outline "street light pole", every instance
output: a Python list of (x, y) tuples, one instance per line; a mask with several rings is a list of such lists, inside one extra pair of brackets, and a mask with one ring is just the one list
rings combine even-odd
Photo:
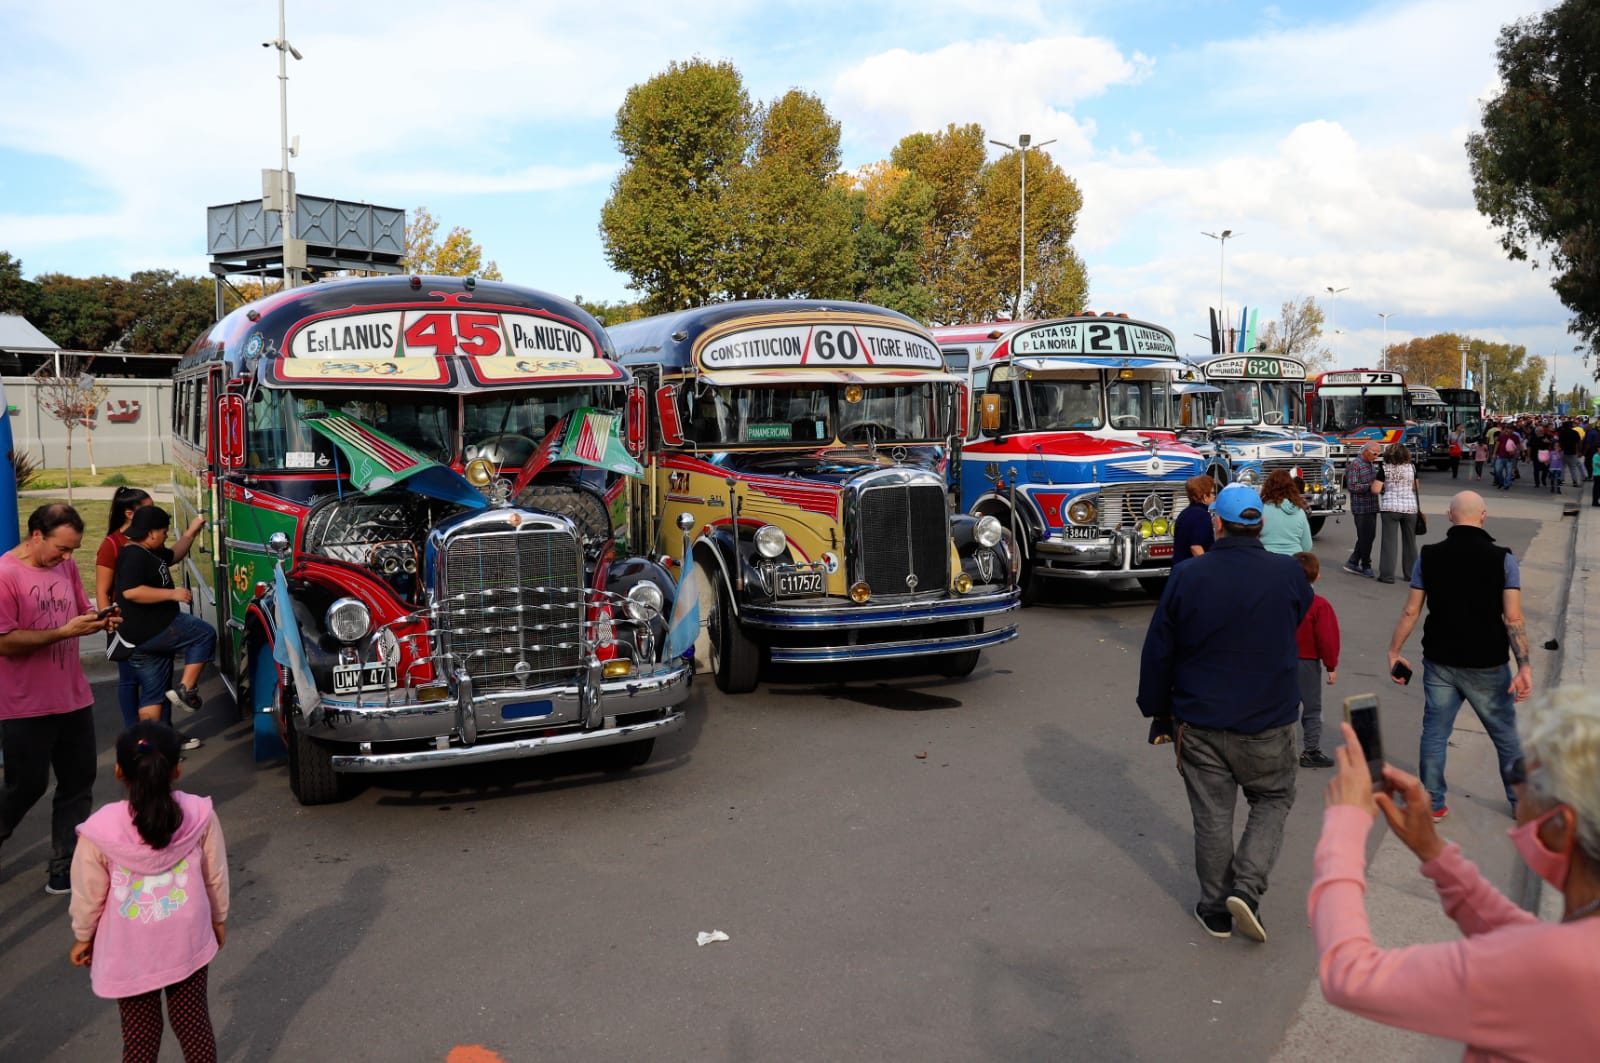
[(1383, 319), (1383, 345), (1380, 354), (1380, 369), (1387, 369), (1387, 320), (1392, 316), (1392, 312), (1387, 313), (1379, 312), (1377, 316)]
[(1461, 356), (1460, 369), (1460, 382), (1459, 386), (1463, 389), (1468, 388), (1468, 379), (1467, 358), (1470, 345), (1467, 341), (1458, 342), (1458, 350)]
[(1348, 286), (1337, 288), (1327, 285), (1325, 289), (1332, 297), (1332, 304), (1331, 323), (1334, 340), (1334, 354), (1335, 368), (1339, 368), (1340, 356), (1337, 323), (1337, 294), (1349, 290)]
[[(1013, 317), (1020, 320), (1024, 315), (1026, 292), (1025, 276), (1026, 240), (1026, 158), (1032, 135), (1024, 133), (1018, 136), (1018, 144), (1014, 145), (991, 139), (988, 143), (1019, 152), (1020, 176), (1019, 255), (1019, 291)], [(1034, 146), (1039, 149), (1056, 142), (1056, 137)]]
[(287, 60), (291, 55), (298, 62), (304, 57), (286, 38), (285, 0), (279, 0), (278, 37), (273, 41), (263, 43), (263, 47), (275, 47), (279, 54), (280, 107), (280, 146), (281, 152), (279, 182), (283, 256), (283, 276), (285, 287), (294, 287), (294, 274), (290, 259), (290, 242), (292, 235), (292, 198), (290, 194), (289, 159), (292, 153), (287, 129)]
[(1226, 335), (1228, 327), (1224, 293), (1225, 267), (1225, 248), (1227, 240), (1241, 234), (1236, 234), (1230, 229), (1223, 229), (1220, 233), (1202, 232), (1202, 235), (1209, 237), (1219, 242), (1219, 303), (1218, 310), (1220, 330), (1219, 338)]

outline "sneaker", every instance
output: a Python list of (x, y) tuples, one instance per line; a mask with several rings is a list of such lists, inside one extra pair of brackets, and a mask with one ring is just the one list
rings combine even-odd
[(167, 693), (167, 698), (175, 707), (179, 707), (188, 713), (194, 713), (202, 707), (202, 700), (197, 690), (189, 688), (178, 682)]
[(69, 895), (72, 891), (69, 873), (56, 873), (48, 876), (45, 892), (51, 895)]
[(1442, 806), (1432, 811), (1432, 820), (1436, 823), (1446, 818), (1449, 814), (1449, 810), (1447, 806)]
[(1387, 584), (1391, 584), (1395, 583), (1395, 579), (1391, 577), (1380, 577), (1376, 577), (1378, 583)]
[(1203, 914), (1197, 903), (1193, 913), (1208, 935), (1220, 939), (1230, 938), (1232, 933), (1233, 920), (1231, 916), (1225, 913)]
[(180, 744), (180, 749), (186, 751), (201, 748), (203, 744), (202, 740), (194, 737), (184, 732), (179, 732)]
[(1359, 576), (1363, 574), (1363, 570), (1358, 566), (1352, 563), (1347, 562), (1342, 567), (1344, 571), (1350, 574)]
[(1376, 579), (1376, 574), (1374, 569), (1369, 566), (1362, 568), (1361, 575), (1369, 579)]
[(1258, 903), (1240, 893), (1235, 892), (1230, 894), (1226, 902), (1228, 910), (1237, 924), (1241, 933), (1255, 941), (1264, 944), (1267, 940), (1267, 934), (1258, 914)]
[(1299, 758), (1299, 766), (1307, 768), (1326, 768), (1334, 766), (1335, 761), (1319, 749), (1317, 750), (1308, 750), (1302, 753)]

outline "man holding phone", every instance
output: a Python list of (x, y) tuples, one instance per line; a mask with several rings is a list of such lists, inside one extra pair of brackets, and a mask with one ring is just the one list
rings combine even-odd
[[(1426, 604), (1429, 608), (1422, 635), (1425, 706), (1419, 758), (1421, 781), (1430, 796), (1434, 821), (1447, 817), (1445, 771), (1448, 740), (1463, 700), (1470, 703), (1495, 746), (1505, 793), (1514, 811), (1517, 799), (1512, 787), (1521, 750), (1516, 728), (1515, 703), (1531, 696), (1532, 678), (1529, 645), (1520, 603), (1520, 570), (1510, 550), (1498, 546), (1484, 529), (1487, 513), (1483, 497), (1466, 490), (1453, 497), (1447, 515), (1452, 525), (1442, 542), (1424, 546), (1413, 569), (1409, 596), (1392, 636), (1388, 659), (1394, 683), (1409, 683), (1411, 669), (1401, 652)], [(1518, 663), (1514, 675), (1507, 660), (1509, 653)]]
[[(1280, 849), (1284, 823), (1294, 801), (1298, 763), (1296, 729), (1300, 713), (1298, 626), (1312, 605), (1313, 591), (1298, 560), (1266, 551), (1259, 540), (1264, 506), (1258, 493), (1247, 485), (1230, 483), (1209, 506), (1216, 540), (1214, 548), (1174, 569), (1150, 622), (1142, 652), (1138, 705), (1157, 725), (1176, 720), (1175, 749), (1190, 803), (1195, 833), (1195, 861), (1202, 894), (1193, 914), (1211, 937), (1228, 938), (1234, 927), (1257, 942), (1267, 940), (1258, 907)], [(1240, 788), (1249, 802), (1248, 822), (1235, 846), (1233, 824)], [(1152, 735), (1167, 728), (1152, 725)]]

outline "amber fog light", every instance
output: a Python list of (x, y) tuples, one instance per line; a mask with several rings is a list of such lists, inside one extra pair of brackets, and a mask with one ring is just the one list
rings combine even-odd
[(970, 576), (963, 572), (957, 575), (954, 582), (954, 587), (957, 592), (963, 594), (967, 593), (971, 590), (972, 582)]
[(620, 659), (605, 662), (602, 669), (603, 677), (607, 679), (626, 677), (632, 673), (632, 662), (625, 659)]
[(850, 587), (849, 594), (853, 602), (859, 603), (865, 603), (870, 598), (871, 594), (870, 586), (864, 582), (859, 582)]

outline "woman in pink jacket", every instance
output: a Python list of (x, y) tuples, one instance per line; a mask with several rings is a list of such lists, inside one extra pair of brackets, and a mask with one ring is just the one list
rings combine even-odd
[(187, 1063), (214, 1063), (217, 1057), (207, 998), (207, 965), (224, 942), (229, 893), (224, 838), (210, 799), (171, 789), (180, 772), (180, 736), (171, 727), (156, 721), (142, 721), (118, 738), (116, 775), (127, 786), (128, 799), (102, 808), (77, 829), (80, 837), (72, 867), (71, 917), (75, 940), (68, 955), (74, 966), (90, 966), (93, 992), (119, 1001), (125, 1060), (156, 1061), (162, 1036), (161, 994), (165, 991), (169, 1018)]
[[(1343, 726), (1346, 744), (1337, 754), (1339, 771), (1327, 788), (1323, 832), (1317, 848), (1309, 909), (1317, 945), (1322, 989), (1328, 1002), (1376, 1021), (1466, 1043), (1465, 1060), (1593, 1061), (1600, 1047), (1600, 857), (1600, 701), (1583, 690), (1563, 690), (1522, 712), (1519, 727), (1524, 752), (1512, 840), (1529, 867), (1564, 896), (1564, 915), (1560, 923), (1547, 923), (1512, 903), (1485, 880), (1454, 844), (1445, 844), (1436, 833), (1429, 800), (1417, 778), (1384, 764), (1383, 791), (1375, 795), (1364, 754), (1349, 724)], [(1373, 942), (1364, 905), (1364, 841), (1380, 809), (1397, 837), (1422, 859), (1421, 873), (1434, 881), (1444, 908), (1466, 936), (1463, 940), (1385, 951)]]

